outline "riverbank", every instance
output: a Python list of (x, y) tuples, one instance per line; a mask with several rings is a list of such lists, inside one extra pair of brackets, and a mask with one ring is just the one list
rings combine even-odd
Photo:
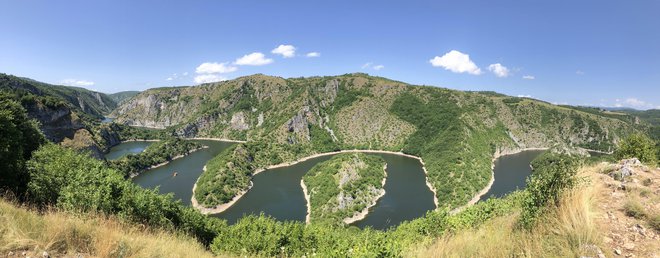
[[(191, 201), (192, 206), (198, 210), (203, 214), (215, 214), (220, 213), (231, 207), (234, 204), (254, 186), (251, 180), (249, 185), (248, 189), (240, 192), (235, 196), (229, 202), (218, 205), (212, 208), (207, 208), (199, 204), (195, 197), (195, 193), (196, 187), (199, 179), (199, 177), (193, 186), (192, 192)], [(206, 166), (204, 166), (202, 173), (206, 172)]]
[(306, 186), (304, 183), (304, 179), (301, 179), (300, 184), (303, 191), (304, 197), (306, 201), (306, 207), (307, 211), (306, 212), (305, 223), (308, 224), (310, 223), (311, 219), (311, 199)]
[(219, 138), (201, 137), (195, 137), (191, 138), (184, 138), (182, 139), (189, 140), (207, 140), (216, 141), (227, 142), (242, 143), (246, 143), (247, 141), (236, 140), (223, 138)]
[[(315, 158), (344, 153), (354, 153), (358, 152), (367, 153), (381, 153), (397, 155), (416, 159), (420, 161), (423, 170), (425, 174), (427, 187), (433, 192), (433, 197), (436, 210), (438, 207), (438, 202), (436, 194), (436, 189), (428, 182), (428, 174), (424, 162), (420, 157), (400, 152), (377, 150), (364, 150), (355, 149), (351, 150), (344, 150), (332, 152), (320, 153), (301, 158), (294, 161), (277, 164), (257, 169), (250, 175), (253, 177), (260, 173), (270, 169), (272, 169), (290, 166)], [(193, 207), (205, 214), (215, 214), (223, 211), (230, 207), (252, 187), (252, 181), (248, 189), (235, 196), (230, 202), (224, 203), (211, 208), (204, 207), (198, 204), (194, 194), (196, 187), (196, 182), (193, 188), (193, 195), (191, 200)]]
[(495, 178), (494, 171), (495, 165), (495, 161), (499, 158), (503, 156), (517, 154), (525, 151), (540, 150), (546, 150), (549, 148), (516, 148), (518, 149), (500, 151), (499, 148), (493, 155), (491, 163), (491, 176), (489, 181), (487, 185), (483, 189), (473, 196), (473, 197), (469, 202), (462, 206), (456, 208), (450, 211), (450, 214), (456, 214), (464, 209), (477, 203), (481, 198), (484, 195), (489, 191), (494, 183)]
[(165, 162), (150, 166), (149, 168), (142, 170), (138, 173), (133, 173), (129, 175), (129, 179), (130, 177), (131, 179), (141, 174), (146, 171), (160, 167), (166, 165), (175, 160), (178, 159), (182, 158), (190, 154), (202, 149), (209, 148), (208, 146), (202, 146), (202, 147), (195, 149), (191, 150), (187, 153), (185, 154), (181, 154), (171, 158), (170, 160), (166, 161)]
[(384, 172), (384, 176), (381, 185), (382, 190), (380, 194), (374, 198), (370, 204), (361, 211), (353, 216), (348, 218), (344, 218), (343, 222), (348, 225), (361, 220), (365, 218), (368, 215), (370, 208), (376, 205), (379, 199), (383, 197), (386, 193), (385, 189), (384, 188), (386, 182), (387, 176), (387, 163), (386, 163), (383, 168)]
[(158, 139), (130, 139), (128, 140), (124, 140), (119, 143), (122, 144), (120, 143), (134, 142), (158, 142), (162, 140)]

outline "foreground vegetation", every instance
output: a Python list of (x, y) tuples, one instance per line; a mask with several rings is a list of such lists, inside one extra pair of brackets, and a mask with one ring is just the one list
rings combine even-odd
[(375, 203), (378, 198), (384, 194), (383, 184), (385, 176), (384, 168), (386, 163), (381, 157), (362, 153), (346, 153), (335, 155), (330, 159), (316, 165), (307, 173), (303, 177), (303, 181), (306, 186), (311, 207), (310, 222), (322, 222), (340, 224), (346, 219), (352, 217)]
[(15, 256), (21, 255), (24, 251), (28, 257), (41, 257), (44, 251), (48, 253), (50, 257), (75, 257), (79, 255), (83, 257), (215, 257), (202, 244), (192, 237), (178, 233), (153, 227), (145, 228), (144, 226), (128, 223), (118, 218), (109, 217), (99, 214), (75, 214), (64, 212), (48, 211), (40, 212), (23, 207), (19, 204), (0, 199), (0, 256), (4, 256), (13, 252)]

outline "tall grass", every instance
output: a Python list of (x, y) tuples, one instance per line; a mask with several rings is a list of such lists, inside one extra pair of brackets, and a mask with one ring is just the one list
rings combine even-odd
[(38, 214), (25, 208), (20, 208), (5, 200), (0, 200), (0, 256), (12, 251), (30, 251), (39, 253), (43, 251), (47, 251), (55, 256), (82, 254), (86, 256), (103, 257), (212, 257), (212, 254), (193, 238), (175, 233), (122, 223), (115, 219), (92, 215), (74, 215), (52, 211)]
[(531, 231), (520, 229), (517, 224), (519, 213), (493, 219), (478, 228), (464, 230), (438, 238), (431, 246), (409, 253), (410, 257), (565, 257), (596, 256), (596, 250), (592, 246), (598, 246), (602, 238), (599, 233), (595, 220), (596, 216), (596, 186), (589, 184), (584, 184), (562, 195), (558, 206), (549, 210), (542, 215)]

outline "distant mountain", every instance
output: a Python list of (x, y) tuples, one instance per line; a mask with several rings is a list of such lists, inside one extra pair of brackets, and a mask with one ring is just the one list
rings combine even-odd
[(119, 104), (120, 104), (124, 101), (131, 98), (136, 95), (140, 93), (140, 91), (124, 91), (120, 92), (109, 94), (108, 95), (113, 101)]

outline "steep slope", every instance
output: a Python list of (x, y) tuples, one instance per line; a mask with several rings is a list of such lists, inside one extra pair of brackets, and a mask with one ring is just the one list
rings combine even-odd
[(35, 95), (44, 96), (58, 97), (70, 104), (70, 107), (83, 112), (95, 118), (99, 118), (115, 109), (117, 105), (110, 97), (103, 93), (88, 90), (83, 88), (67, 86), (53, 85), (36, 81), (31, 79), (23, 78), (5, 74), (0, 74), (0, 89), (8, 89), (16, 91), (28, 92)]
[(129, 99), (135, 96), (141, 92), (139, 91), (123, 91), (121, 92), (114, 93), (110, 94), (107, 94), (114, 102), (120, 104), (124, 101)]
[[(290, 161), (316, 153), (344, 149), (374, 149), (400, 151), (418, 156), (424, 160), (428, 173), (428, 180), (435, 189), (440, 205), (459, 206), (465, 203), (488, 184), (491, 178), (491, 162), (494, 154), (517, 151), (525, 148), (569, 145), (609, 152), (622, 136), (634, 131), (649, 129), (623, 120), (550, 104), (532, 99), (512, 97), (485, 92), (465, 92), (434, 87), (416, 86), (364, 74), (349, 74), (340, 76), (285, 79), (262, 75), (245, 76), (234, 80), (191, 87), (165, 88), (153, 89), (142, 92), (113, 111), (119, 123), (168, 129), (172, 134), (189, 137), (206, 136), (246, 140), (241, 152), (227, 152), (223, 162), (214, 169), (208, 169), (198, 182), (195, 197), (206, 207), (212, 207), (227, 201), (237, 193), (247, 190), (250, 182), (243, 179), (255, 169), (278, 163)], [(237, 167), (231, 160), (244, 160)]]
[(116, 103), (103, 93), (95, 92), (80, 88), (52, 85), (0, 73), (0, 91), (12, 98), (18, 100), (27, 111), (29, 117), (39, 122), (39, 127), (48, 140), (80, 149), (90, 150), (94, 156), (101, 158), (102, 151), (119, 142), (118, 136), (110, 125), (102, 125), (98, 123), (99, 119), (116, 107)]

